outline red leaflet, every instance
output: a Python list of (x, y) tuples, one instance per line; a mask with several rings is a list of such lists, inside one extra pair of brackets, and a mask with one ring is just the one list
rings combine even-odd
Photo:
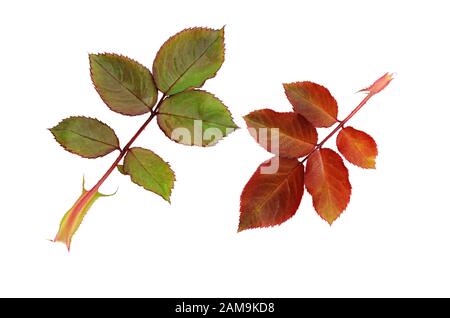
[(344, 164), (342, 159), (337, 153), (330, 149), (321, 149), (314, 152), (309, 159), (306, 166), (305, 181), (306, 188), (313, 198), (313, 205), (320, 216), (330, 224), (344, 211), (350, 199), (351, 191), (351, 187), (348, 176), (348, 171)]
[(372, 137), (363, 131), (357, 130), (352, 127), (346, 127), (341, 130), (337, 137), (336, 142), (338, 150), (349, 162), (362, 168), (370, 169), (375, 169), (375, 160), (378, 153), (376, 143)]
[(307, 155), (315, 146), (317, 142), (317, 131), (305, 118), (298, 114), (294, 113), (281, 113), (268, 109), (263, 109), (252, 112), (244, 117), (250, 132), (259, 144), (267, 150), (277, 155), (287, 158), (296, 158)]
[[(350, 127), (343, 128), (346, 123), (376, 94), (383, 90), (392, 81), (392, 74), (387, 73), (365, 89), (368, 93), (349, 115), (342, 120), (317, 144), (317, 132), (314, 127), (328, 127), (337, 122), (338, 107), (334, 98), (326, 88), (311, 82), (299, 82), (284, 84), (285, 92), (295, 112), (289, 113), (278, 113), (269, 109), (255, 111), (244, 117), (254, 138), (261, 144), (261, 136), (266, 136), (271, 145), (262, 143), (263, 147), (279, 156), (280, 167), (271, 174), (261, 174), (259, 168), (246, 185), (241, 196), (241, 213), (239, 231), (251, 228), (272, 226), (282, 223), (295, 214), (303, 194), (303, 183), (312, 197), (314, 207), (318, 214), (331, 225), (347, 207), (351, 194), (351, 188), (348, 171), (340, 155), (331, 149), (324, 149), (323, 145), (333, 136), (339, 132), (336, 140), (338, 149), (348, 161), (363, 168), (375, 168), (375, 159), (377, 155), (377, 146), (372, 137), (365, 133)], [(274, 131), (278, 128), (279, 138), (260, 130), (262, 128)], [(300, 161), (285, 158), (303, 157)], [(306, 161), (306, 171), (303, 178), (303, 165)], [(277, 140), (279, 152), (275, 151)]]
[(310, 82), (294, 82), (296, 83), (283, 84), (286, 95), (293, 107), (294, 111), (305, 117), (314, 127), (329, 127), (334, 124), (337, 120), (338, 107), (335, 99), (326, 88), (318, 84)]
[[(302, 197), (304, 189), (304, 167), (298, 160), (292, 159), (279, 158), (279, 167), (277, 173), (267, 174), (261, 173), (261, 167), (270, 165), (271, 159), (261, 164), (245, 186), (241, 196), (241, 201), (239, 231), (252, 228), (273, 226), (282, 223), (291, 217), (296, 213)], [(273, 157), (275, 162), (277, 157)]]

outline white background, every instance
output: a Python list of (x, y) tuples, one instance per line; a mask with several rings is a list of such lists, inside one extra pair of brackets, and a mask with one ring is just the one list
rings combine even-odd
[[(217, 297), (346, 296), (450, 296), (450, 236), (448, 123), (450, 114), (449, 95), (450, 54), (448, 32), (450, 26), (448, 1), (158, 1), (2, 1), (0, 5), (0, 72), (1, 117), (0, 296), (213, 296)], [(245, 126), (242, 116), (255, 109), (269, 107), (279, 111), (291, 110), (280, 83), (309, 80), (326, 85), (339, 102), (341, 118), (350, 112), (363, 96), (354, 92), (368, 85), (387, 71), (397, 72), (396, 78), (387, 89), (375, 97), (351, 121), (352, 126), (368, 131), (380, 146), (376, 170), (367, 171), (348, 164), (353, 191), (349, 207), (331, 227), (315, 213), (308, 193), (304, 195), (298, 214), (280, 227), (236, 233), (239, 215), (239, 197), (243, 187), (258, 165), (271, 156), (256, 144), (244, 128), (233, 134), (214, 148), (204, 149), (182, 146), (169, 141), (153, 123), (135, 144), (150, 148), (171, 163), (177, 177), (171, 205), (116, 172), (104, 185), (103, 192), (109, 193), (120, 187), (117, 196), (97, 200), (74, 237), (70, 254), (62, 244), (51, 243), (62, 216), (80, 194), (82, 175), (86, 175), (87, 185), (91, 187), (115, 158), (114, 154), (95, 160), (82, 159), (62, 150), (46, 129), (69, 115), (85, 115), (99, 118), (114, 128), (124, 144), (146, 117), (126, 117), (109, 111), (92, 87), (89, 76), (88, 53), (113, 52), (127, 55), (150, 67), (157, 50), (168, 37), (186, 27), (197, 26), (221, 27), (226, 24), (226, 61), (215, 79), (209, 80), (204, 88), (214, 93), (228, 105), (238, 125)], [(334, 148), (334, 139), (327, 144)]]

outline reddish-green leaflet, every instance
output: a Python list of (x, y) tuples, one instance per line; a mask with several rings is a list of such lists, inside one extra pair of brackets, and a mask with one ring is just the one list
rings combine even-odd
[[(284, 85), (286, 95), (293, 108), (293, 112), (279, 113), (269, 109), (257, 110), (244, 117), (250, 132), (260, 145), (276, 155), (259, 166), (244, 188), (241, 197), (241, 201), (239, 231), (248, 229), (278, 225), (292, 217), (299, 207), (305, 188), (311, 194), (315, 211), (331, 225), (348, 206), (351, 194), (351, 187), (348, 171), (341, 156), (336, 152), (323, 146), (333, 135), (339, 132), (336, 141), (338, 150), (347, 161), (362, 168), (375, 168), (375, 160), (378, 153), (374, 139), (367, 133), (345, 125), (373, 96), (383, 90), (392, 81), (392, 74), (387, 73), (363, 91), (367, 94), (358, 106), (342, 121), (338, 121), (338, 104), (329, 91), (323, 86), (310, 82), (297, 82)], [(317, 143), (317, 127), (329, 127), (337, 125), (321, 142)]]
[(152, 150), (131, 146), (154, 118), (165, 135), (177, 142), (187, 145), (212, 146), (237, 128), (230, 113), (224, 103), (212, 94), (199, 89), (205, 81), (215, 76), (224, 61), (224, 29), (192, 28), (179, 32), (163, 44), (154, 60), (152, 71), (143, 65), (125, 56), (107, 53), (89, 55), (91, 76), (94, 86), (104, 103), (113, 111), (120, 114), (131, 116), (147, 114), (148, 118), (127, 143), (122, 147), (113, 129), (97, 119), (80, 116), (66, 118), (50, 130), (59, 144), (68, 151), (85, 158), (97, 158), (118, 150), (118, 157), (91, 190), (85, 190), (83, 181), (82, 193), (62, 219), (59, 230), (54, 241), (65, 243), (69, 250), (72, 238), (92, 204), (99, 198), (105, 196), (98, 191), (100, 187), (114, 170), (130, 177), (131, 181), (169, 201), (175, 180), (175, 175), (169, 164)]

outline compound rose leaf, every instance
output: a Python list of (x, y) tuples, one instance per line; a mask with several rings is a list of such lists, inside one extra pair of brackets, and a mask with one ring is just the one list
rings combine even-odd
[(305, 184), (306, 188), (312, 197), (314, 207), (318, 214), (331, 225), (340, 215), (345, 209), (349, 203), (351, 192), (351, 187), (348, 175), (348, 171), (344, 164), (342, 159), (337, 153), (330, 149), (324, 148), (313, 152), (307, 162), (305, 176)]
[(376, 163), (376, 157), (378, 153), (376, 142), (371, 136), (364, 132), (349, 126), (342, 129), (337, 136), (336, 142), (338, 149), (343, 156), (351, 163), (362, 168), (371, 169), (375, 169)]
[(262, 109), (250, 113), (244, 117), (251, 134), (259, 144), (267, 150), (282, 157), (289, 158), (297, 158), (307, 155), (315, 146), (318, 138), (316, 129), (302, 116), (293, 112), (282, 113), (267, 109)]
[(165, 42), (158, 52), (153, 65), (153, 72), (156, 84), (160, 90), (168, 95), (172, 95), (183, 91), (190, 88), (198, 88), (202, 86), (207, 79), (214, 77), (216, 73), (220, 68), (224, 60), (224, 29), (217, 30), (206, 28), (192, 28), (181, 31)]
[[(245, 186), (241, 196), (239, 231), (254, 228), (267, 227), (281, 224), (293, 216), (296, 212), (301, 201), (304, 190), (304, 166), (298, 160), (275, 157), (261, 164)], [(270, 171), (278, 164), (279, 165), (277, 171)], [(272, 165), (269, 169), (268, 165)]]
[(338, 106), (336, 101), (327, 88), (312, 82), (306, 81), (304, 82), (296, 82), (287, 84), (283, 84), (286, 95), (293, 107), (294, 111), (305, 117), (314, 127), (329, 127), (337, 122)]

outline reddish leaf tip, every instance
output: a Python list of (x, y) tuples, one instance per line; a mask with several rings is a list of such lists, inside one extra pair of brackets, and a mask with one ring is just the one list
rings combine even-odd
[(366, 88), (362, 89), (357, 92), (366, 92), (372, 95), (374, 95), (382, 91), (394, 78), (395, 73), (391, 73), (387, 72), (373, 83), (373, 84)]

